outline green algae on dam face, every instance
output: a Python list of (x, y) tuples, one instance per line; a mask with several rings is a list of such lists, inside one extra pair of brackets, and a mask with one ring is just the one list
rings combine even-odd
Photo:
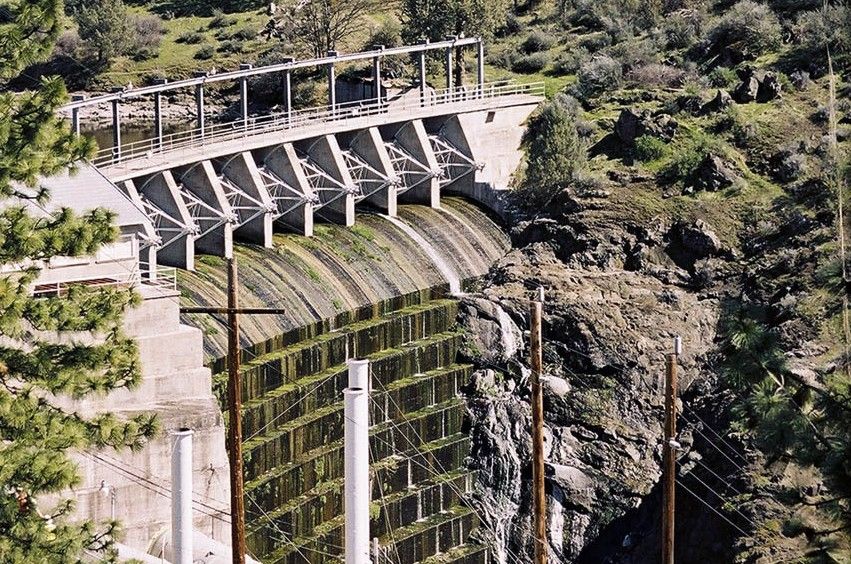
[[(286, 309), (285, 315), (242, 316), (241, 335), (243, 347), (281, 339), (292, 332), (288, 341), (300, 340), (343, 324), (423, 301), (446, 291), (447, 280), (440, 270), (448, 268), (463, 281), (480, 276), (511, 247), (508, 237), (487, 213), (468, 201), (444, 197), (441, 210), (415, 205), (399, 206), (399, 219), (416, 231), (431, 246), (428, 251), (386, 218), (378, 214), (359, 214), (354, 228), (328, 224), (317, 225), (313, 239), (291, 234), (276, 234), (272, 249), (240, 244), (233, 247), (239, 264), (240, 305), (244, 307), (272, 307)], [(223, 259), (207, 256), (198, 258), (195, 272), (180, 271), (179, 282), (183, 305), (221, 305), (226, 303), (226, 269)], [(210, 360), (223, 358), (226, 348), (226, 331), (220, 320), (204, 315), (183, 315), (183, 321), (204, 330), (205, 355)], [(442, 263), (439, 269), (430, 253), (436, 253)], [(359, 316), (355, 313), (363, 307), (370, 310)], [(247, 360), (263, 350), (248, 352)]]

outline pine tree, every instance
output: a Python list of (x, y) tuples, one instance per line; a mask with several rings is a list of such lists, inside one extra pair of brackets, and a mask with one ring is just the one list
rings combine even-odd
[[(138, 447), (155, 432), (155, 420), (147, 415), (124, 421), (107, 414), (87, 418), (61, 407), (67, 400), (134, 385), (140, 379), (135, 344), (121, 333), (121, 312), (139, 299), (131, 290), (118, 288), (94, 290), (76, 286), (60, 296), (36, 299), (30, 290), (38, 275), (38, 265), (52, 257), (89, 255), (116, 236), (112, 213), (99, 208), (79, 216), (67, 208), (48, 215), (32, 212), (49, 202), (49, 193), (39, 187), (39, 178), (70, 169), (75, 161), (92, 154), (93, 144), (76, 136), (55, 115), (55, 110), (67, 98), (64, 84), (56, 78), (43, 79), (38, 90), (15, 95), (3, 85), (27, 66), (46, 57), (59, 30), (63, 6), (61, 0), (21, 0), (0, 4), (0, 489), (0, 563), (79, 562), (84, 551), (99, 551), (108, 558), (115, 524), (74, 523), (68, 516), (73, 506), (69, 501), (39, 505), (46, 494), (58, 494), (79, 482), (76, 467), (69, 455), (72, 450), (100, 447)], [(62, 340), (49, 338), (61, 331)]]
[(132, 43), (132, 38), (129, 13), (127, 8), (122, 0), (99, 0), (95, 2), (83, 2), (75, 14), (79, 35), (97, 55), (97, 61), (102, 64), (108, 63), (113, 57), (127, 53)]

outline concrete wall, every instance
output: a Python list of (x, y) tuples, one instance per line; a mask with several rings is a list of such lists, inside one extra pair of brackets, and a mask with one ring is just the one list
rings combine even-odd
[[(77, 502), (77, 514), (96, 521), (109, 520), (111, 511), (110, 490), (115, 492), (115, 518), (122, 522), (123, 533), (119, 540), (132, 548), (146, 552), (153, 549), (151, 541), (162, 534), (170, 527), (170, 462), (173, 442), (168, 432), (185, 427), (195, 430), (193, 454), (194, 501), (203, 503), (204, 507), (196, 506), (194, 522), (196, 530), (226, 544), (230, 544), (228, 462), (225, 447), (225, 430), (219, 405), (212, 392), (210, 370), (203, 365), (202, 335), (200, 330), (181, 324), (179, 317), (178, 292), (144, 286), (140, 288), (144, 302), (125, 316), (125, 332), (138, 343), (143, 378), (140, 386), (133, 390), (120, 390), (103, 397), (65, 403), (66, 407), (88, 416), (107, 411), (127, 417), (146, 412), (156, 412), (163, 432), (137, 452), (93, 452), (76, 456), (82, 478), (81, 484), (69, 493)], [(101, 491), (103, 482), (107, 491)]]

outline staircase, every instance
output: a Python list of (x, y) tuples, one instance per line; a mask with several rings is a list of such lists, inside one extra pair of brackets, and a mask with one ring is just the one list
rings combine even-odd
[[(459, 390), (468, 383), (473, 367), (455, 362), (461, 338), (456, 326), (457, 301), (443, 297), (441, 289), (409, 296), (392, 307), (382, 304), (368, 317), (362, 309), (347, 325), (323, 326), (262, 345), (262, 352), (243, 365), (243, 426), (247, 537), (249, 552), (265, 563), (308, 564), (342, 561), (344, 540), (343, 479), (343, 414), (342, 391), (347, 385), (347, 358), (358, 357), (370, 359), (372, 376), (370, 448), (372, 501), (370, 518), (371, 536), (379, 539), (379, 557), (373, 564), (456, 563), (489, 563), (488, 548), (469, 539), (480, 522), (464, 500), (475, 479), (464, 463), (470, 452), (469, 438), (464, 430), (465, 408)], [(221, 373), (216, 378), (222, 391), (227, 377)]]

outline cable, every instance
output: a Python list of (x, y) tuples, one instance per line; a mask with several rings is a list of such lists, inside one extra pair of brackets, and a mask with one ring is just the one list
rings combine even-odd
[[(384, 510), (385, 523), (388, 531), (393, 548), (396, 554), (396, 559), (397, 563), (402, 562), (398, 551), (398, 547), (396, 543), (395, 534), (391, 525), (389, 516), (386, 510), (387, 506), (385, 499), (383, 482), (376, 476), (376, 480), (378, 487), (381, 501), (381, 505)], [(369, 444), (370, 457), (375, 464), (377, 462), (372, 444)]]
[[(424, 442), (422, 437), (390, 393), (388, 397), (404, 421), (410, 428), (422, 445)], [(419, 449), (407, 436), (403, 431), (399, 433), (413, 449), (422, 460), (428, 460), (425, 456)], [(466, 495), (462, 492), (450, 482), (446, 484), (462, 499), (466, 499)], [(485, 519), (478, 515), (485, 528), (496, 537), (496, 531), (490, 527)], [(446, 474), (447, 472), (440, 461), (436, 459), (435, 460), (440, 470), (440, 474)], [(433, 467), (427, 467), (420, 465), (426, 470), (437, 476), (439, 476)], [(372, 378), (372, 374), (370, 373), (371, 379), (377, 382), (387, 392), (386, 388), (379, 378)], [(399, 431), (399, 425), (394, 421), (389, 419), (388, 423)], [(518, 557), (511, 552), (506, 545), (506, 550), (516, 561), (520, 561)], [(393, 449), (395, 450), (395, 445), (388, 445)], [(370, 365), (370, 372), (372, 371), (372, 365)], [(376, 434), (375, 437), (381, 440)], [(412, 458), (407, 459), (414, 461)], [(374, 401), (372, 397), (370, 401)]]
[[(748, 464), (751, 462), (734, 447), (730, 444), (717, 432), (707, 423), (698, 415), (696, 411), (689, 409), (689, 414), (698, 420), (701, 424), (712, 432), (716, 437), (745, 463)], [(685, 413), (683, 413), (683, 417), (685, 417)], [(685, 405), (684, 410), (685, 412)]]
[(694, 461), (705, 469), (717, 479), (722, 482), (737, 495), (744, 495), (740, 492), (731, 484), (725, 479), (723, 478), (713, 470), (701, 460), (699, 459)]
[(246, 492), (245, 495), (254, 506), (260, 511), (267, 523), (268, 523), (279, 533), (284, 537), (284, 541), (292, 545), (298, 553), (307, 563), (311, 561), (304, 554), (301, 549), (302, 547), (306, 550), (337, 559), (340, 555), (334, 555), (320, 551), (305, 546), (299, 547), (293, 540), (285, 538), (287, 537), (285, 532), (281, 530), (275, 522), (269, 516), (266, 512), (254, 499), (251, 495)]
[[(171, 489), (150, 481), (141, 476), (137, 475), (132, 472), (99, 458), (95, 455), (82, 451), (82, 455), (90, 457), (94, 461), (112, 468), (139, 485), (157, 495), (170, 499), (171, 497)], [(222, 516), (230, 512), (220, 512), (214, 508), (211, 509), (216, 513), (209, 513), (203, 509), (209, 507), (193, 499), (193, 503), (202, 507), (195, 510), (211, 518), (219, 520), (226, 524), (230, 524), (230, 519)]]
[(708, 502), (703, 499), (697, 494), (690, 489), (678, 478), (676, 478), (676, 482), (686, 491), (728, 523), (742, 534), (744, 538), (754, 540), (751, 536), (737, 525), (716, 509)]
[(725, 497), (719, 493), (713, 488), (694, 473), (688, 474), (694, 478), (709, 491), (721, 500), (725, 504), (729, 504), (733, 509), (737, 513), (751, 525), (754, 529), (758, 529), (759, 527), (754, 521), (739, 510), (738, 507)]
[(745, 469), (737, 463), (729, 456), (719, 447), (704, 433), (698, 428), (694, 427), (695, 431), (704, 438), (704, 440), (714, 448), (726, 459), (732, 464), (739, 470), (744, 473)]

